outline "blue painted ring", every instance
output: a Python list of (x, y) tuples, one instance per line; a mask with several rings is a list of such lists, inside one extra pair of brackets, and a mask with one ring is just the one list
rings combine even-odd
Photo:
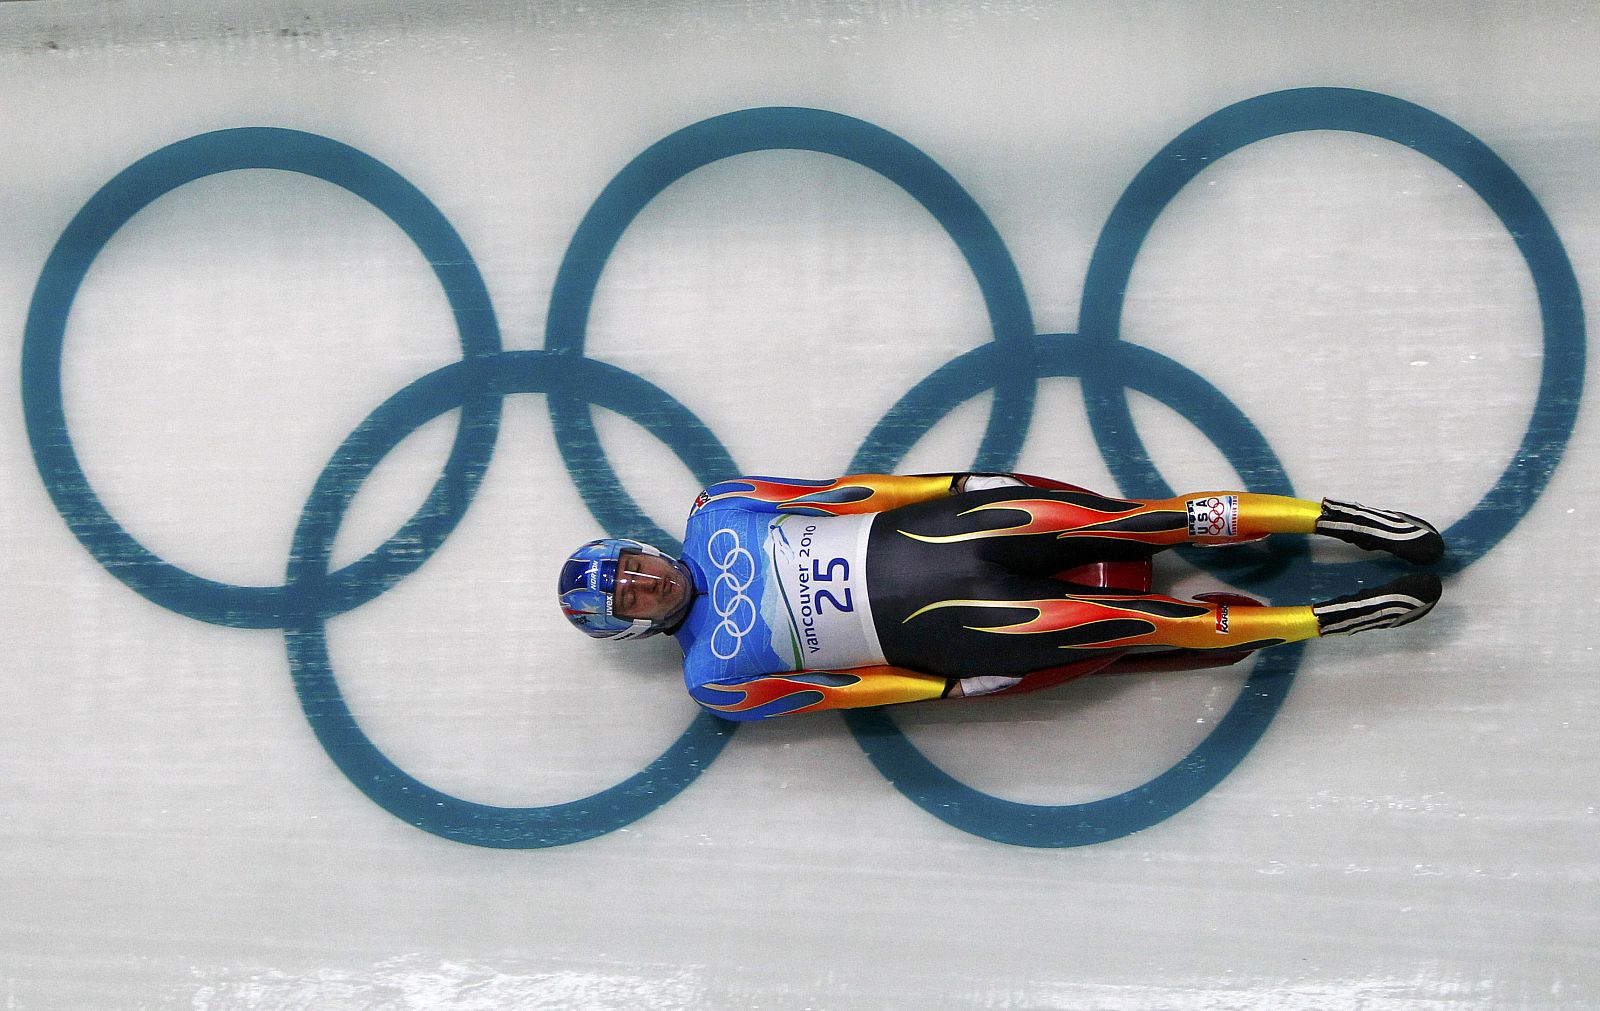
[[(495, 848), (537, 848), (568, 844), (611, 832), (648, 814), (681, 792), (715, 759), (734, 732), (735, 726), (701, 711), (678, 739), (646, 768), (614, 786), (582, 799), (549, 806), (513, 808), (477, 804), (431, 787), (398, 767), (365, 734), (342, 696), (328, 649), (324, 621), (312, 607), (285, 629), (291, 671), (302, 708), (320, 744), (343, 773), (376, 804), (414, 826), (454, 841)], [(426, 422), (475, 399), (580, 387), (593, 403), (629, 417), (663, 438), (692, 471), (702, 474), (715, 439), (665, 392), (631, 373), (587, 359), (539, 351), (515, 352), (455, 363), (415, 381), (380, 405), (341, 445), (316, 483), (296, 531), (289, 575), (291, 591), (311, 602), (324, 594), (330, 552), (344, 515), (362, 482), (395, 446)]]
[[(60, 380), (68, 314), (89, 268), (113, 236), (139, 211), (181, 185), (220, 173), (248, 169), (278, 169), (325, 180), (370, 203), (403, 230), (434, 269), (454, 314), (463, 354), (468, 360), (498, 353), (501, 342), (488, 292), (472, 258), (450, 223), (423, 194), (392, 169), (353, 148), (316, 135), (281, 129), (243, 128), (200, 135), (162, 148), (125, 169), (95, 194), (67, 226), (45, 264), (31, 304), (23, 342), (22, 387), (25, 418), (36, 464), (56, 507), (78, 539), (109, 572), (155, 604), (199, 620), (234, 627), (281, 628), (293, 609), (284, 587), (251, 586), (209, 581), (171, 564), (150, 551), (107, 511), (82, 470), (68, 430)], [(372, 598), (421, 564), (453, 529), (477, 485), (459, 475), (481, 472), (494, 447), (500, 403), (493, 397), (464, 404), (462, 421), (443, 473), (421, 509), (381, 547), (335, 574), (321, 604), (327, 614), (346, 610)]]

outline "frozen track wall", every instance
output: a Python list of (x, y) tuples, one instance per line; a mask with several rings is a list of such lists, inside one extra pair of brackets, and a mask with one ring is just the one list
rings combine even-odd
[[(0, 4), (0, 319), (4, 319), (0, 731), (0, 1006), (11, 1008), (969, 1007), (1556, 1008), (1599, 1004), (1600, 700), (1592, 641), (1598, 478), (1583, 307), (1600, 271), (1600, 17), (1588, 3), (1467, 8), (1351, 3), (1329, 13), (1265, 4), (255, 4)], [(1441, 609), (1404, 632), (1317, 643), (1222, 671), (1084, 681), (1032, 697), (731, 727), (698, 713), (679, 687), (670, 641), (607, 649), (567, 630), (550, 596), (555, 560), (601, 530), (675, 543), (697, 488), (734, 471), (802, 476), (975, 467), (1029, 470), (1132, 496), (1224, 486), (1354, 498), (1438, 518), (1453, 543)], [(1178, 594), (1229, 586), (1285, 603), (1387, 576), (1373, 558), (1301, 543), (1163, 559), (1157, 577)]]

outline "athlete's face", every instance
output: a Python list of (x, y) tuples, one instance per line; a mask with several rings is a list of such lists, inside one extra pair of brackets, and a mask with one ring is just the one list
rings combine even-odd
[(667, 558), (629, 551), (620, 553), (613, 599), (613, 613), (619, 617), (630, 619), (642, 618), (654, 621), (662, 621), (677, 614), (688, 604), (692, 594), (692, 586), (682, 566)]

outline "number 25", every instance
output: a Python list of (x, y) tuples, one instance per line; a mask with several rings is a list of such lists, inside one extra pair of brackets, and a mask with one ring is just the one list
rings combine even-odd
[[(820, 569), (820, 560), (813, 560), (812, 567), (813, 578), (818, 581), (832, 581), (834, 577), (835, 568), (843, 570), (838, 578), (849, 579), (849, 564), (845, 558), (835, 557), (828, 561), (826, 570)], [(818, 589), (814, 596), (819, 614), (825, 601), (837, 610), (843, 612), (853, 612), (852, 591), (846, 587), (843, 591), (843, 602), (826, 589)]]

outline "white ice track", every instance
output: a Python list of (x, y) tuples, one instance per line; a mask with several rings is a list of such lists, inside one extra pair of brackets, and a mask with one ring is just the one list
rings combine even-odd
[[(0, 1008), (1111, 1008), (1470, 1009), (1600, 1007), (1600, 700), (1594, 652), (1599, 484), (1593, 411), (1584, 409), (1549, 486), (1497, 547), (1447, 581), (1444, 603), (1418, 626), (1311, 646), (1276, 719), (1229, 776), (1171, 818), (1096, 846), (1029, 849), (952, 828), (901, 796), (833, 714), (745, 727), (683, 793), (620, 830), (562, 847), (502, 851), (452, 842), (406, 824), (356, 789), (312, 734), (291, 681), (282, 632), (205, 623), (157, 606), (108, 573), (62, 519), (39, 473), (24, 421), (20, 364), (29, 304), (56, 240), (99, 187), (146, 154), (208, 130), (259, 125), (305, 131), (357, 148), (405, 176), (446, 215), (481, 269), (508, 349), (540, 349), (557, 268), (583, 215), (624, 164), (680, 127), (750, 106), (807, 106), (861, 119), (905, 139), (948, 171), (987, 213), (1018, 267), (1038, 333), (1076, 332), (1088, 260), (1114, 202), (1161, 146), (1215, 111), (1283, 88), (1342, 87), (1391, 94), (1455, 122), (1504, 158), (1549, 214), (1591, 307), (1600, 288), (1600, 11), (1591, 4), (1397, 5), (903, 3), (575, 4), (61, 3), (0, 3), (0, 362), (0, 615)], [(1255, 143), (1200, 173), (1157, 221), (1130, 281), (1122, 336), (1198, 372), (1260, 428), (1299, 493), (1338, 495), (1456, 523), (1471, 514), (1518, 452), (1546, 357), (1529, 267), (1482, 199), (1427, 157), (1384, 139), (1318, 130)], [(158, 200), (115, 235), (88, 272), (66, 327), (62, 401), (82, 470), (116, 522), (171, 565), (219, 583), (280, 584), (300, 513), (332, 452), (378, 403), (461, 354), (439, 281), (401, 231), (349, 193), (304, 175), (258, 170), (207, 177)], [(695, 412), (747, 472), (823, 477), (843, 472), (878, 418), (925, 375), (991, 336), (974, 276), (929, 214), (883, 178), (843, 160), (796, 152), (743, 155), (694, 172), (647, 206), (605, 267), (588, 325), (587, 355), (645, 377)], [(455, 797), (508, 808), (551, 805), (596, 794), (659, 756), (694, 718), (667, 641), (607, 649), (567, 630), (549, 594), (557, 555), (600, 530), (559, 455), (542, 395), (509, 397), (492, 466), (463, 523), (421, 570), (327, 626), (339, 684), (365, 735), (412, 776)], [(1241, 695), (1243, 668), (1081, 683), (1015, 701), (906, 708), (894, 717), (919, 748), (966, 784), (1015, 802), (1076, 805), (1134, 790), (1194, 750)], [(423, 501), (455, 434), (446, 416), (402, 444), (363, 487), (334, 548), (340, 565), (382, 543)], [(1017, 467), (1117, 492), (1072, 379), (1044, 381)], [(699, 480), (642, 427), (602, 413), (602, 440), (627, 490), (674, 535)], [(1139, 395), (1132, 414), (1162, 473), (1179, 491), (1241, 483), (1208, 433)], [(952, 412), (900, 464), (908, 472), (970, 465), (989, 417), (987, 393)], [(1216, 578), (1173, 560), (1159, 574), (1177, 593), (1203, 592)]]

